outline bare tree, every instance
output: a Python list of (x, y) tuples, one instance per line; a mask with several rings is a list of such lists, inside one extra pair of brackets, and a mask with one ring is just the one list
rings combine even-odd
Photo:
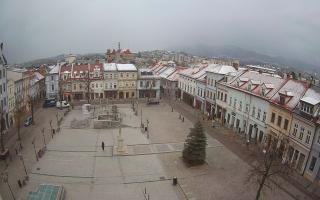
[(31, 113), (32, 119), (32, 124), (34, 124), (34, 98), (30, 95), (28, 95), (28, 102), (30, 106)]
[(1, 152), (4, 152), (5, 151), (4, 140), (3, 135), (5, 128), (5, 122), (3, 116), (4, 113), (3, 110), (2, 106), (0, 106), (0, 135), (1, 139), (0, 137), (1, 145)]
[(87, 103), (90, 104), (91, 88), (91, 84), (93, 81), (90, 77), (90, 69), (87, 74), (85, 76), (85, 81), (84, 79), (85, 84), (85, 88), (87, 93)]
[(53, 132), (52, 120), (49, 121), (51, 135), (53, 139), (54, 130)]
[[(261, 193), (264, 189), (266, 187), (272, 190), (279, 177), (289, 176), (292, 171), (292, 169), (289, 163), (283, 156), (283, 149), (277, 147), (277, 139), (276, 142), (271, 143), (269, 150), (263, 150), (264, 155), (258, 161), (249, 172), (246, 182), (258, 183), (258, 187), (255, 199), (258, 200), (260, 199)], [(288, 143), (286, 140), (282, 140), (285, 147)]]
[(21, 137), (20, 133), (21, 125), (21, 121), (24, 115), (24, 114), (21, 104), (21, 99), (18, 95), (16, 98), (14, 114), (16, 128), (17, 128), (18, 139), (21, 143)]

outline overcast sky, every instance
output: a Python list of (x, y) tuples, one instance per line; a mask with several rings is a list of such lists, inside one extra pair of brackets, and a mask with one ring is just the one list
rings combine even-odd
[(70, 52), (75, 53), (105, 52), (107, 48), (116, 48), (119, 40), (123, 47), (128, 47), (135, 51), (144, 50), (173, 48), (181, 46), (204, 45), (213, 46), (232, 45), (270, 55), (301, 59), (316, 64), (320, 64), (320, 0), (310, 0), (306, 1), (298, 0), (198, 0), (191, 1), (184, 0), (98, 0), (0, 0), (0, 41), (5, 42), (5, 52), (9, 63), (21, 62)]

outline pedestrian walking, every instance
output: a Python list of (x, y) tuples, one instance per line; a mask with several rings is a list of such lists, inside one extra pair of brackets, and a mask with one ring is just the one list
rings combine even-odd
[(101, 146), (103, 151), (104, 151), (105, 145), (103, 141), (102, 142)]

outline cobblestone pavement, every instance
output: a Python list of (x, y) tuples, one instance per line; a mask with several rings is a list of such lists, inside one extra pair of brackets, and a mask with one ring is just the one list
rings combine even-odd
[[(179, 112), (184, 116), (194, 122), (199, 119), (200, 119), (206, 128), (208, 134), (223, 144), (230, 151), (248, 164), (251, 165), (257, 161), (257, 157), (261, 156), (262, 153), (260, 148), (257, 145), (253, 144), (249, 146), (249, 151), (245, 143), (245, 138), (234, 133), (230, 128), (220, 127), (212, 128), (212, 122), (207, 120), (203, 120), (203, 115), (197, 110), (196, 110), (182, 102), (178, 101), (171, 101), (172, 106)], [(277, 182), (279, 183), (278, 187), (279, 187), (293, 198), (296, 199), (318, 199), (320, 194), (319, 187), (311, 190), (310, 183), (299, 175), (295, 174), (291, 178), (285, 180), (281, 179)]]
[[(61, 110), (54, 108), (50, 108), (44, 109), (40, 107), (35, 111), (34, 116), (35, 124), (27, 127), (22, 126), (20, 131), (21, 139), (22, 149), (19, 148), (18, 141), (18, 137), (14, 127), (9, 130), (10, 137), (7, 137), (8, 140), (6, 141), (5, 146), (9, 149), (10, 153), (10, 157), (6, 160), (0, 160), (0, 170), (8, 172), (8, 181), (15, 195), (20, 191), (17, 180), (23, 180), (26, 175), (24, 169), (22, 162), (19, 158), (16, 153), (16, 148), (18, 151), (18, 153), (22, 155), (26, 168), (29, 173), (36, 161), (37, 163), (32, 142), (34, 140), (35, 147), (37, 151), (44, 146), (44, 140), (47, 144), (51, 139), (51, 130), (49, 127), (49, 123), (52, 119), (52, 125), (55, 130), (57, 127), (57, 119), (56, 121), (57, 113), (59, 118), (62, 117), (65, 110)], [(0, 182), (0, 192), (3, 199), (11, 199), (11, 196), (9, 192), (8, 187), (4, 182)], [(44, 133), (40, 132), (43, 127), (44, 129)]]
[[(80, 108), (76, 108), (65, 117), (61, 125), (61, 132), (57, 134), (49, 141), (50, 136), (46, 131), (47, 151), (41, 159), (36, 163), (32, 145), (30, 146), (32, 138), (29, 138), (28, 145), (24, 148), (27, 168), (31, 180), (20, 190), (17, 184), (17, 177), (24, 176), (21, 161), (15, 158), (9, 165), (10, 182), (14, 189), (15, 194), (19, 197), (23, 197), (30, 191), (34, 191), (40, 183), (62, 184), (67, 191), (66, 199), (129, 199), (136, 200), (145, 199), (144, 190), (150, 195), (150, 199), (166, 199), (170, 200), (185, 199), (195, 200), (228, 199), (253, 199), (256, 189), (255, 185), (245, 183), (250, 165), (254, 160), (254, 151), (249, 151), (240, 145), (242, 141), (227, 129), (222, 128), (211, 130), (208, 123), (206, 127), (208, 137), (207, 164), (196, 167), (186, 167), (181, 159), (181, 149), (197, 115), (195, 110), (183, 104), (175, 103), (173, 111), (165, 102), (158, 105), (148, 105), (141, 103), (134, 107), (139, 111), (136, 117), (129, 104), (118, 105), (120, 111), (124, 114), (122, 133), (128, 154), (124, 155), (115, 155), (119, 129), (93, 129), (91, 124), (88, 128), (80, 129), (71, 129), (70, 124), (73, 119), (84, 119)], [(264, 192), (264, 199), (311, 199), (299, 190), (286, 182), (280, 185), (289, 185), (285, 188)], [(3, 199), (10, 199), (6, 185), (2, 184), (0, 188), (5, 194)], [(42, 116), (46, 120), (40, 125), (47, 124), (50, 117), (55, 117), (53, 113), (45, 112), (48, 119)], [(36, 141), (36, 148), (38, 149), (44, 144), (39, 135)], [(171, 181), (172, 177), (178, 177), (178, 186), (172, 186)], [(141, 122), (148, 127), (149, 132), (144, 132), (140, 127)], [(100, 147), (103, 140), (105, 144), (104, 152)], [(183, 113), (180, 119), (179, 113)]]
[[(40, 183), (62, 184), (66, 190), (66, 199), (127, 199), (138, 200), (145, 199), (145, 195), (150, 195), (150, 199), (171, 199), (173, 200), (184, 199), (182, 192), (171, 184), (171, 179), (167, 175), (162, 166), (161, 161), (158, 157), (158, 153), (168, 150), (175, 151), (179, 144), (151, 144), (146, 135), (139, 127), (140, 123), (139, 117), (134, 115), (129, 104), (125, 105), (119, 105), (120, 112), (124, 114), (122, 133), (124, 139), (124, 143), (128, 146), (128, 154), (122, 155), (115, 155), (115, 146), (119, 145), (117, 140), (119, 129), (93, 129), (91, 124), (88, 128), (80, 129), (73, 129), (69, 126), (74, 118), (79, 119), (83, 118), (80, 109), (72, 110), (65, 118), (61, 126), (61, 132), (55, 135), (47, 146), (47, 150), (43, 157), (29, 169), (30, 181), (21, 189), (17, 189), (16, 193), (18, 197), (25, 197), (29, 191), (34, 191)], [(103, 140), (106, 148), (102, 151), (101, 144)]]

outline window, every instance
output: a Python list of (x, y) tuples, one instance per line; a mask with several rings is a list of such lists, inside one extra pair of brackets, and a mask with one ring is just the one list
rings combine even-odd
[(252, 110), (252, 117), (256, 116), (255, 115), (255, 109), (257, 108), (253, 107)]
[[(79, 84), (79, 88), (81, 91), (82, 87), (82, 84)], [(96, 84), (96, 86), (97, 86), (97, 85)]]
[(281, 95), (280, 96), (280, 104), (283, 105), (285, 104), (285, 97)]
[(218, 99), (220, 99), (220, 91), (218, 91)]
[(227, 100), (227, 94), (225, 94), (224, 102), (228, 101)]
[(51, 91), (54, 91), (54, 85), (52, 83), (51, 87)]
[(248, 113), (249, 113), (249, 104), (246, 104), (246, 108), (245, 112)]
[(0, 80), (2, 77), (2, 71), (0, 71)]
[(288, 119), (285, 119), (284, 122), (284, 129), (287, 130), (288, 128), (288, 123), (289, 123)]
[(123, 78), (123, 73), (120, 73), (120, 77)]
[(309, 105), (305, 103), (302, 103), (301, 110), (307, 113), (312, 113), (312, 107)]
[(317, 158), (313, 156), (312, 155), (312, 159), (310, 163), (309, 170), (312, 171), (314, 170), (315, 165), (317, 161)]
[(143, 87), (143, 83), (144, 82), (140, 81), (140, 87)]
[(266, 118), (266, 112), (263, 113), (263, 117), (262, 121), (265, 122)]
[(296, 136), (297, 131), (298, 127), (298, 124), (294, 124), (294, 127), (292, 135), (295, 136)]
[(300, 130), (299, 139), (302, 140), (304, 133), (304, 129), (305, 131), (304, 127), (301, 127)]
[(236, 108), (237, 100), (238, 99), (234, 99), (234, 103), (233, 107)]
[(0, 85), (0, 94), (2, 94), (2, 85)]
[(3, 91), (6, 92), (6, 83), (4, 83), (3, 86)]
[(258, 109), (257, 118), (258, 119), (260, 120), (261, 114), (261, 109)]
[(51, 81), (53, 81), (53, 76), (51, 76)]
[(318, 142), (319, 145), (320, 143), (320, 134), (319, 134), (317, 142)]
[(240, 101), (239, 104), (239, 110), (242, 111), (242, 101)]
[(282, 117), (280, 116), (278, 116), (277, 124), (280, 128), (281, 127), (282, 119)]
[(272, 113), (271, 120), (272, 123), (276, 122), (275, 121), (275, 113)]
[(229, 103), (230, 107), (232, 103), (232, 97), (230, 97)]
[(305, 141), (307, 145), (308, 143), (309, 145), (311, 136), (311, 132), (309, 129), (307, 132), (306, 140)]

